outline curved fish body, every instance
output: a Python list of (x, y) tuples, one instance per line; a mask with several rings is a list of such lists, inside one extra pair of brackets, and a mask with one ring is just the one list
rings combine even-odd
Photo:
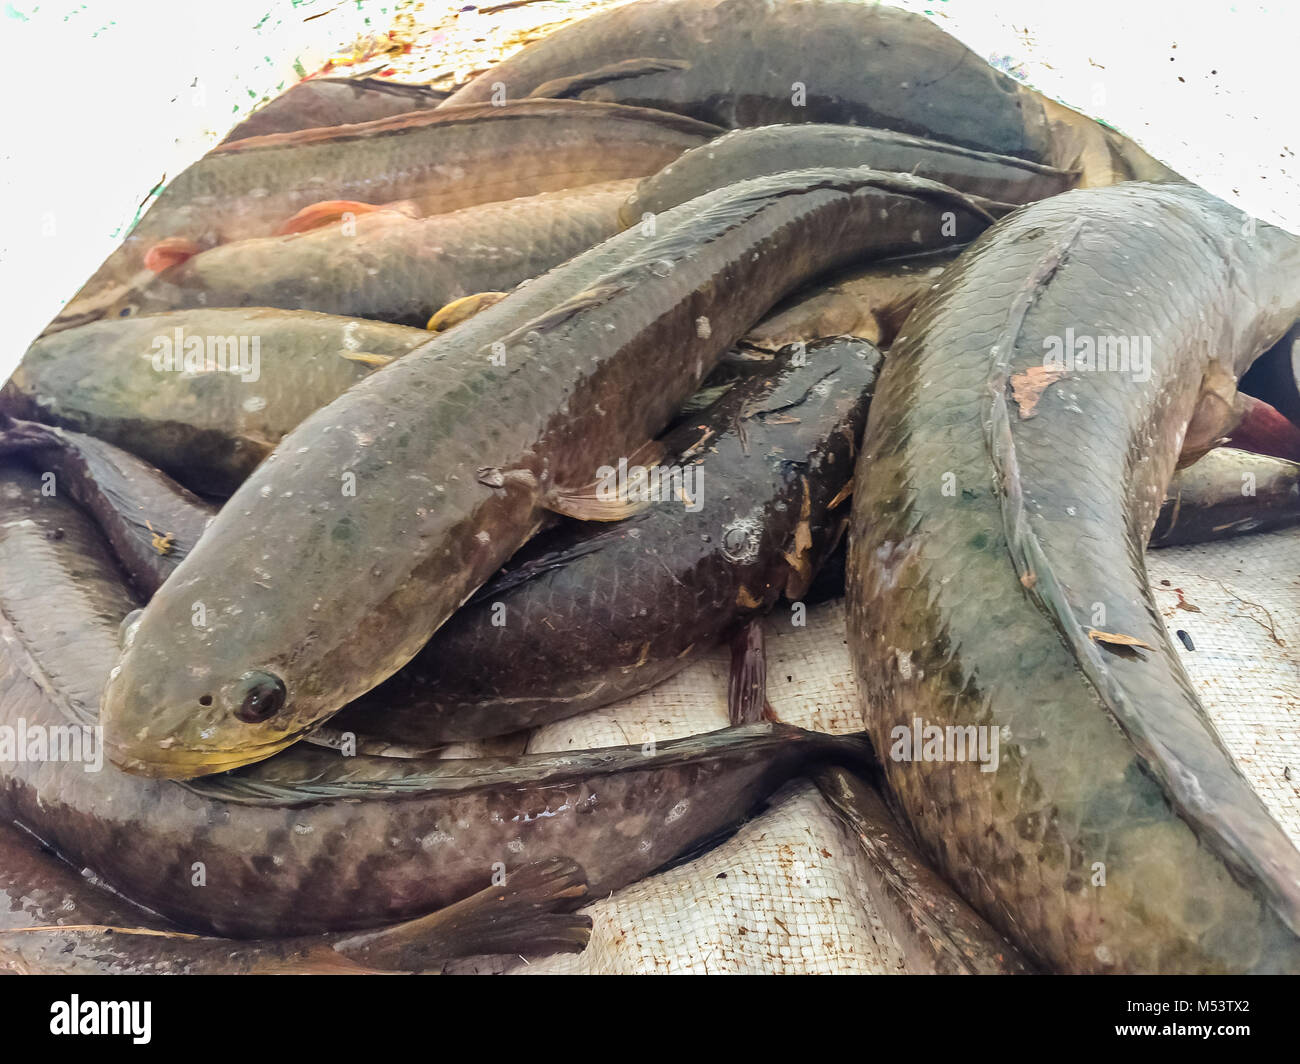
[[(1231, 413), (1234, 379), (1294, 321), (1300, 300), (1300, 240), (1267, 225), (1250, 225), (1241, 213), (1192, 186), (1136, 184), (1066, 193), (1015, 212), (971, 246), (909, 318), (881, 374), (855, 479), (848, 585), (850, 646), (871, 732), (900, 806), (946, 877), (993, 923), (1048, 968), (1073, 971), (1274, 971), (1300, 968), (1300, 854), (1270, 816), (1214, 731), (1174, 651), (1148, 587), (1142, 553), (1181, 450), (1196, 437), (1215, 438)], [(965, 747), (979, 738), (1000, 753), (976, 760)], [(1132, 337), (1127, 359), (1109, 338)]]
[[(134, 604), (89, 519), (63, 497), (42, 497), (36, 475), (9, 465), (0, 480), (0, 720), (29, 738), (23, 756), (0, 761), (0, 815), (21, 824), (78, 867), (90, 867), (122, 894), (187, 928), (232, 937), (283, 937), (380, 926), (426, 914), (491, 886), (494, 868), (513, 869), (561, 858), (577, 863), (596, 894), (620, 888), (708, 840), (744, 816), (769, 790), (821, 760), (861, 764), (867, 748), (860, 738), (837, 738), (772, 724), (730, 729), (661, 745), (490, 759), (352, 758), (309, 744), (237, 774), (189, 784), (140, 779), (95, 758), (94, 733), (60, 739), (61, 759), (53, 758), (54, 729), (90, 725), (115, 653), (121, 619)], [(49, 738), (43, 757), (30, 745), (38, 730)]]
[(411, 203), (420, 214), (438, 213), (478, 204), (653, 173), (684, 151), (709, 139), (719, 130), (688, 118), (643, 109), (557, 100), (422, 111), (355, 125), (303, 130), (241, 140), (217, 148), (187, 168), (163, 190), (132, 231), (65, 308), (51, 328), (66, 328), (97, 319), (130, 288), (142, 285), (149, 275), (148, 252), (165, 240), (195, 252), (234, 240), (270, 235), (305, 208), (330, 200), (371, 204)]
[[(862, 170), (813, 170), (744, 182), (668, 211), (652, 229), (628, 230), (529, 284), (354, 388), (298, 427), (224, 507), (197, 547), (148, 606), (105, 694), (103, 718), (115, 762), (137, 772), (188, 778), (270, 757), (414, 657), (437, 628), (539, 528), (548, 511), (565, 509), (576, 493), (654, 438), (726, 350), (780, 297), (819, 273), (872, 254), (888, 257), (961, 243), (985, 226), (989, 216), (949, 188), (921, 179)], [(206, 627), (190, 623), (195, 601), (204, 603)]]
[(591, 248), (619, 231), (618, 209), (635, 183), (622, 181), (545, 193), (415, 219), (394, 210), (362, 215), (350, 223), (287, 236), (263, 237), (223, 244), (163, 271), (108, 312), (110, 318), (136, 313), (151, 314), (180, 308), (261, 306), (314, 311), (422, 327), (436, 310), (461, 297), (489, 290), (507, 290)]
[(962, 192), (1003, 204), (1018, 205), (1061, 193), (1074, 186), (1077, 174), (1013, 157), (988, 153), (886, 130), (811, 123), (802, 125), (778, 125), (734, 130), (699, 148), (691, 149), (656, 174), (641, 180), (622, 212), (625, 224), (634, 224), (646, 214), (656, 214), (695, 197), (737, 181), (787, 171), (793, 167), (866, 166), (879, 170), (909, 173), (944, 183)]
[(100, 322), (39, 339), (29, 348), (0, 395), (0, 407), (15, 416), (47, 422), (92, 435), (121, 447), (159, 467), (196, 492), (229, 495), (295, 425), (374, 371), (375, 361), (386, 362), (428, 341), (427, 332), (390, 324), (276, 309), (185, 310), (145, 318)]
[[(873, 126), (1042, 162), (1049, 161), (1049, 130), (1038, 96), (995, 69), (924, 17), (880, 4), (817, 0), (642, 0), (581, 20), (531, 44), (486, 72), (449, 97), (448, 105), (484, 102), (503, 92), (511, 100), (535, 93), (629, 103), (683, 114), (728, 127), (810, 122)], [(645, 72), (637, 76), (637, 61), (643, 61)]]
[(866, 339), (884, 348), (889, 346), (918, 300), (932, 288), (956, 254), (946, 251), (852, 269), (794, 294), (748, 332), (741, 342), (742, 346), (772, 352), (792, 343), (805, 342), (812, 337), (846, 335)]
[(94, 518), (137, 592), (146, 599), (152, 595), (181, 560), (190, 551), (217, 510), (144, 461), (97, 438), (38, 423), (13, 419), (0, 426), (0, 451), (20, 453), (42, 478), (42, 488), (51, 494), (64, 493)]
[(534, 727), (640, 693), (687, 666), (700, 653), (731, 637), (748, 621), (770, 611), (783, 594), (796, 601), (843, 530), (844, 511), (829, 509), (849, 480), (881, 355), (866, 341), (833, 339), (787, 354), (770, 371), (738, 383), (706, 411), (675, 429), (662, 440), (671, 463), (655, 467), (661, 480), (651, 507), (607, 529), (572, 526), (534, 540), (444, 626), (410, 663), (353, 705), (336, 723), (361, 733), (432, 743), (484, 737)]
[(365, 971), (317, 940), (310, 946), (304, 942), (245, 943), (188, 934), (86, 880), (23, 830), (0, 822), (0, 972), (11, 974), (237, 974), (326, 971), (359, 973)]
[(434, 109), (447, 99), (448, 93), (426, 85), (402, 83), (378, 78), (311, 78), (294, 85), (256, 110), (230, 130), (221, 144), (258, 136), (308, 129), (361, 123), (413, 112)]
[(52, 975), (378, 974), (430, 970), (445, 960), (479, 954), (526, 951), (534, 954), (581, 951), (589, 937), (590, 919), (567, 912), (585, 895), (580, 872), (572, 863), (559, 860), (524, 866), (495, 885), (433, 914), (371, 932), (243, 941), (187, 933), (86, 879), (20, 828), (0, 823), (0, 956), (0, 973)]
[(1175, 475), (1152, 532), (1149, 546), (1156, 547), (1201, 543), (1240, 534), (1276, 529), (1300, 522), (1300, 464), (1220, 446)]

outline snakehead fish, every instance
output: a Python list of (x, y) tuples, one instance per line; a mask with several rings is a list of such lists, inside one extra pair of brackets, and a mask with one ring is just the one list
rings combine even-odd
[(198, 492), (228, 496), (292, 427), (375, 369), (429, 341), (427, 332), (397, 325), (305, 312), (250, 307), (246, 309), (193, 309), (141, 318), (98, 322), (48, 336), (33, 343), (0, 393), (0, 408), (14, 416), (50, 423), (101, 438), (134, 453)]
[(232, 142), (207, 153), (168, 184), (116, 251), (105, 261), (50, 327), (52, 331), (96, 320), (129, 289), (154, 272), (219, 243), (274, 233), (293, 222), (305, 224), (299, 213), (324, 203), (355, 210), (403, 202), (422, 215), (576, 186), (650, 175), (682, 152), (711, 138), (719, 128), (684, 117), (645, 109), (557, 100), (420, 111), (353, 125), (279, 133)]
[(591, 919), (564, 911), (580, 900), (585, 892), (577, 866), (559, 859), (525, 866), (479, 893), (428, 916), (376, 931), (244, 941), (197, 935), (178, 928), (93, 883), (16, 826), (0, 823), (0, 898), (6, 903), (0, 913), (0, 973), (106, 975), (247, 974), (367, 974), (428, 970), (451, 958), (508, 952), (552, 953), (581, 951), (589, 936)]
[[(1236, 377), (1294, 321), (1300, 306), (1300, 241), (1190, 186), (1132, 184), (1073, 192), (1028, 206), (987, 231), (945, 274), (904, 324), (878, 386), (856, 475), (848, 581), (850, 644), (870, 729), (901, 807), (943, 872), (988, 919), (1047, 967), (1070, 971), (1187, 972), (1300, 970), (1300, 853), (1275, 823), (1215, 732), (1178, 660), (1148, 588), (1142, 553), (1181, 451), (1207, 446), (1231, 417)], [(999, 735), (1001, 755), (994, 771), (959, 757), (960, 742)]]
[(138, 594), (146, 599), (154, 593), (180, 561), (192, 549), (216, 511), (211, 506), (144, 461), (95, 437), (33, 422), (0, 418), (0, 452), (12, 452), (25, 458), (29, 467), (41, 475), (43, 488), (50, 496), (62, 493), (93, 517)]
[[(784, 725), (753, 725), (662, 744), (506, 758), (437, 759), (351, 756), (307, 744), (236, 774), (186, 784), (132, 777), (103, 762), (93, 713), (116, 652), (121, 619), (135, 604), (90, 520), (62, 495), (44, 496), (37, 475), (8, 464), (0, 473), (0, 816), (21, 824), (77, 867), (88, 867), (123, 895), (188, 929), (241, 938), (276, 938), (377, 927), (422, 916), (492, 886), (494, 875), (558, 860), (569, 861), (530, 893), (536, 901), (572, 898), (575, 863), (596, 895), (618, 889), (719, 835), (787, 779), (819, 764), (863, 765), (870, 749), (860, 737), (825, 736)], [(569, 928), (533, 927), (548, 941)], [(530, 929), (526, 922), (510, 925), (521, 944)]]
[(489, 289), (509, 289), (585, 251), (619, 231), (618, 209), (635, 184), (626, 180), (544, 193), (417, 218), (392, 210), (360, 215), (349, 225), (333, 225), (293, 235), (252, 238), (220, 245), (164, 270), (127, 293), (107, 314), (109, 319), (190, 307), (276, 307), (422, 326), (437, 309), (463, 297)]
[(507, 733), (557, 720), (634, 695), (662, 681), (776, 606), (781, 595), (797, 601), (842, 532), (847, 509), (832, 509), (849, 481), (881, 355), (869, 342), (842, 337), (784, 352), (770, 368), (734, 385), (707, 410), (686, 420), (664, 438), (666, 484), (647, 509), (612, 526), (574, 525), (537, 537), (446, 623), (412, 661), (334, 721), (361, 734), (432, 743)]
[(607, 506), (590, 500), (599, 469), (631, 456), (658, 434), (719, 358), (778, 298), (822, 272), (860, 257), (897, 255), (960, 243), (984, 228), (989, 216), (951, 189), (919, 178), (864, 170), (810, 170), (756, 179), (693, 200), (558, 267), (374, 375), (300, 425), (230, 499), (202, 539), (148, 606), (105, 691), (103, 718), (114, 762), (139, 773), (180, 777), (202, 775), (271, 756), (409, 661), (438, 627), (538, 529), (548, 510), (609, 517)]
[(972, 196), (980, 196), (1003, 205), (1017, 205), (1061, 193), (1074, 186), (1078, 174), (1028, 161), (880, 129), (811, 123), (767, 126), (734, 130), (687, 152), (655, 174), (642, 179), (621, 212), (625, 224), (634, 224), (646, 213), (661, 212), (704, 193), (738, 181), (791, 169), (827, 166), (868, 166), (879, 170), (903, 172), (939, 181)]
[(474, 79), (448, 99), (448, 105), (519, 99), (529, 95), (629, 102), (684, 114), (729, 127), (808, 122), (875, 126), (1045, 163), (1051, 132), (1035, 94), (988, 64), (924, 17), (881, 4), (816, 0), (643, 0), (585, 18), (529, 45)]

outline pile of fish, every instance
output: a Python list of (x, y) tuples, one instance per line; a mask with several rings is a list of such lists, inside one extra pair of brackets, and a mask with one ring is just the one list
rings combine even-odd
[[(11, 902), (0, 921), (0, 969), (49, 972), (359, 972), (437, 970), (456, 957), (581, 951), (592, 926), (580, 907), (724, 839), (792, 777), (809, 777), (861, 845), (880, 913), (912, 970), (947, 972), (1300, 972), (1300, 855), (1241, 773), (1198, 702), (1147, 587), (1143, 551), (1300, 521), (1300, 429), (1236, 383), (1256, 359), (1290, 360), (1288, 332), (1300, 316), (1300, 239), (1244, 215), (1160, 164), (1124, 137), (1002, 75), (923, 17), (856, 0), (636, 0), (551, 33), (450, 94), (374, 81), (308, 79), (256, 113), (171, 183), (27, 353), (0, 395), (0, 880)], [(782, 724), (767, 699), (763, 617), (843, 596), (865, 731), (834, 736)], [(646, 692), (718, 645), (731, 648), (730, 728), (669, 742), (529, 755), (508, 737)]]

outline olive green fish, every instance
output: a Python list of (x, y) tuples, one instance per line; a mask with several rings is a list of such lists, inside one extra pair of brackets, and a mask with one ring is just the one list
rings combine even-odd
[[(965, 252), (907, 319), (881, 374), (856, 475), (848, 579), (849, 641), (867, 717), (892, 792), (940, 870), (981, 913), (1047, 968), (1091, 972), (1300, 971), (1300, 853), (1270, 815), (1215, 732), (1175, 652), (1148, 586), (1142, 554), (1179, 456), (1217, 439), (1233, 416), (1235, 378), (1294, 321), (1300, 308), (1300, 239), (1258, 222), (1191, 185), (1128, 184), (1064, 194), (1023, 208), (997, 224)], [(982, 763), (968, 755), (977, 739), (1000, 754)]]
[(31, 346), (0, 394), (0, 408), (16, 416), (46, 422), (93, 435), (138, 455), (196, 491), (229, 495), (294, 426), (377, 368), (428, 341), (428, 332), (389, 324), (277, 309), (186, 310), (144, 318), (99, 322), (42, 338)]

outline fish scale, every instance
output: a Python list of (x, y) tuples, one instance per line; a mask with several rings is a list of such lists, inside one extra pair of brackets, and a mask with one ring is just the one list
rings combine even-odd
[[(1001, 765), (991, 774), (968, 762), (885, 760), (886, 775), (913, 825), (953, 881), (990, 919), (1051, 967), (1075, 971), (1293, 971), (1300, 963), (1295, 927), (1300, 857), (1267, 813), (1208, 723), (1151, 601), (1141, 556), (1213, 358), (1237, 375), (1296, 317), (1296, 239), (1264, 225), (1248, 239), (1241, 214), (1198, 189), (1131, 185), (1067, 194), (1017, 212), (974, 244), (909, 318), (881, 377), (856, 478), (849, 577), (850, 643), (874, 741), (887, 752), (893, 727), (912, 723), (997, 727), (1003, 737)], [(1084, 333), (1150, 336), (1152, 382), (1140, 385), (1119, 372), (1077, 372), (1046, 387), (1031, 417), (1021, 417), (995, 364), (1000, 352), (1012, 374), (1043, 362), (1046, 339), (1071, 328)], [(1143, 640), (1151, 650), (1110, 649), (1085, 636), (1087, 627)], [(996, 416), (1000, 402), (1010, 406), (1002, 434)], [(1023, 488), (1023, 515), (1006, 486)]]

